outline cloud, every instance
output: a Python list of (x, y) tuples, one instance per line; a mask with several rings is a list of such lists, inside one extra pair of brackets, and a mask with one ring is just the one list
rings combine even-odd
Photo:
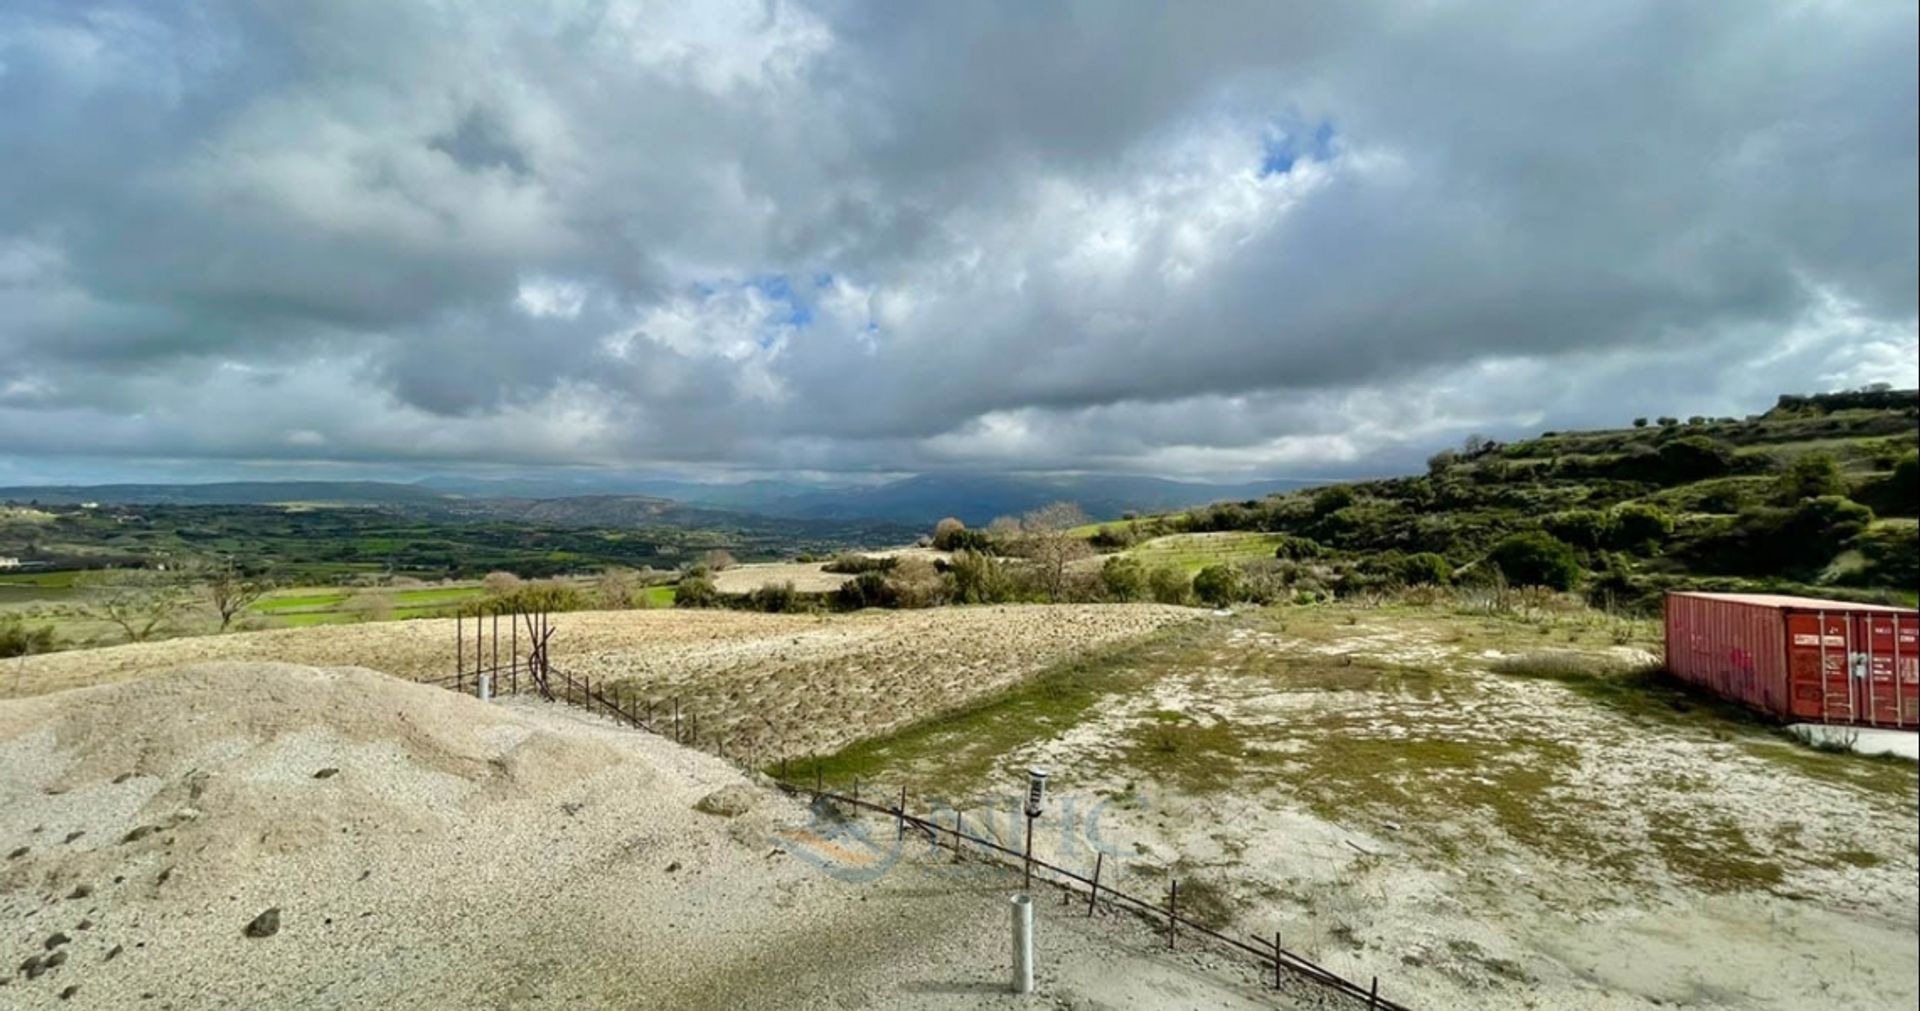
[(91, 458), (102, 468), (252, 466), (568, 465), (864, 472), (973, 467), (1116, 470), (1241, 477), (1396, 470), (1473, 429), (1499, 435), (1657, 414), (1744, 414), (1788, 390), (1912, 379), (1917, 350), (1916, 15), (1910, 4), (1321, 5), (1294, 11), (1253, 3), (1195, 9), (1134, 5), (548, 2), (480, 8), (374, 3), (168, 7), (44, 0), (0, 12), (0, 423), (5, 472), (31, 476)]

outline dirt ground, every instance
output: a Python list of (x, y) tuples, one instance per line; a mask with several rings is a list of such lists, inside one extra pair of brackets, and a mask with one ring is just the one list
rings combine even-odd
[[(924, 1011), (1035, 1006), (1008, 993), (1007, 901), (1017, 877), (909, 847), (866, 860), (802, 803), (752, 782), (722, 761), (557, 705), (520, 700), (490, 704), (366, 671), (223, 662), (91, 689), (0, 703), (0, 1007), (17, 1008), (903, 1008)], [(1249, 966), (1194, 951), (1166, 954), (1142, 924), (1038, 903), (1041, 1001), (1068, 1008), (1324, 1007), (1316, 994), (1269, 991)]]
[[(1056, 799), (1035, 846), (1068, 866), (1090, 865), (1099, 849), (1118, 888), (1157, 898), (1178, 878), (1183, 899), (1230, 931), (1271, 936), (1352, 978), (1380, 977), (1384, 993), (1416, 1007), (1636, 1009), (1662, 1006), (1911, 1008), (1920, 997), (1916, 770), (1911, 762), (1814, 752), (1751, 720), (1684, 697), (1584, 691), (1573, 683), (1489, 671), (1501, 655), (1568, 650), (1624, 670), (1645, 659), (1646, 631), (1462, 616), (1419, 609), (1287, 608), (1204, 626), (1108, 670), (1109, 691), (1082, 714), (1019, 703), (963, 727), (914, 731), (863, 749), (865, 775), (951, 796), (970, 822), (1015, 837), (1008, 793), (1029, 766), (1049, 767)], [(1025, 719), (988, 737), (980, 727)]]
[[(652, 705), (665, 721), (678, 699), (685, 735), (703, 748), (772, 759), (828, 751), (991, 694), (1047, 665), (1175, 624), (1204, 618), (1204, 611), (1147, 605), (1014, 606), (1010, 605), (809, 615), (766, 614), (713, 610), (578, 612), (554, 615), (553, 663), (643, 707)], [(279, 630), (179, 639), (0, 661), (0, 698), (120, 680), (208, 660), (261, 660), (318, 666), (361, 665), (405, 678), (440, 677), (455, 669), (455, 621), (421, 620)], [(502, 663), (511, 649), (504, 625), (501, 634)]]

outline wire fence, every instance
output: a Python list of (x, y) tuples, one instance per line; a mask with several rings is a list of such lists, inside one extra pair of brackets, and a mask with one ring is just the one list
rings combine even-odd
[[(1377, 975), (1364, 986), (1285, 948), (1278, 931), (1271, 938), (1235, 937), (1198, 922), (1180, 911), (1178, 879), (1170, 879), (1165, 901), (1144, 899), (1103, 883), (1104, 853), (1097, 854), (1090, 874), (1083, 874), (965, 830), (963, 813), (956, 811), (951, 825), (907, 812), (908, 793), (903, 787), (892, 806), (861, 798), (857, 781), (852, 796), (828, 790), (816, 762), (812, 786), (792, 781), (784, 755), (772, 783), (787, 795), (807, 795), (815, 805), (824, 802), (893, 819), (898, 840), (910, 829), (925, 836), (934, 847), (949, 846), (957, 856), (965, 856), (969, 846), (1001, 866), (1022, 871), (1029, 888), (1037, 872), (1069, 900), (1084, 891), (1088, 917), (1101, 907), (1127, 910), (1164, 925), (1168, 950), (1174, 950), (1182, 933), (1256, 960), (1278, 989), (1288, 975), (1332, 990), (1379, 1011), (1411, 1011), (1407, 1006), (1381, 995)], [(516, 638), (505, 663), (499, 662), (497, 632), (491, 665), (485, 665), (485, 640), (476, 638), (471, 653), (475, 666), (421, 682), (468, 694), (482, 695), (482, 681), (490, 681), (484, 694), (503, 695), (534, 691), (546, 698), (610, 717), (630, 727), (697, 747), (701, 741), (697, 722), (684, 720), (677, 700), (668, 708), (597, 689), (586, 676), (576, 676), (552, 665), (546, 651), (553, 632), (545, 614), (509, 616), (510, 629), (518, 618), (536, 644), (529, 656), (521, 656)], [(728, 755), (725, 735), (714, 735), (707, 741), (721, 758), (734, 762), (750, 773), (761, 773), (753, 749)], [(460, 662), (468, 656), (462, 630)]]

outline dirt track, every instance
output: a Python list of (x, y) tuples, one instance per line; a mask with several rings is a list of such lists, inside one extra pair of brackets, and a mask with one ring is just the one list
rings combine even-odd
[[(974, 700), (1062, 659), (1203, 615), (1191, 609), (1138, 605), (1002, 606), (863, 612), (847, 615), (779, 615), (697, 610), (582, 612), (554, 615), (553, 663), (668, 713), (677, 697), (689, 733), (697, 726), (702, 748), (753, 749), (766, 756), (825, 751)], [(260, 660), (323, 666), (362, 666), (410, 679), (438, 677), (454, 670), (455, 622), (439, 619), (253, 632), (68, 652), (0, 663), (0, 698), (108, 683), (208, 660)], [(502, 662), (510, 648), (502, 625)]]

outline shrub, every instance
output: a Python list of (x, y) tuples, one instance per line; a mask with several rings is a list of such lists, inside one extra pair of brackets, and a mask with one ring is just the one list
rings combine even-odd
[(886, 572), (892, 570), (898, 562), (895, 556), (873, 556), (850, 553), (843, 553), (836, 556), (822, 567), (823, 572), (842, 574), (858, 574), (868, 572)]
[(705, 552), (701, 558), (701, 563), (709, 572), (717, 572), (722, 571), (736, 563), (734, 557), (727, 551), (720, 549), (716, 549)]
[(747, 594), (747, 605), (754, 610), (771, 613), (781, 613), (806, 610), (804, 600), (797, 591), (793, 582), (786, 581), (779, 583), (767, 583)]
[(342, 610), (354, 616), (356, 620), (364, 622), (376, 622), (388, 620), (392, 617), (395, 607), (393, 594), (385, 590), (375, 589), (365, 589), (355, 592), (342, 606)]
[(482, 602), (479, 606), (483, 611), (554, 612), (581, 610), (587, 606), (587, 597), (575, 586), (556, 580), (544, 580), (526, 584), (514, 592)]
[(1312, 500), (1312, 512), (1315, 517), (1324, 517), (1355, 504), (1357, 497), (1355, 493), (1350, 487), (1343, 485), (1336, 485), (1324, 488), (1315, 493)]
[(1222, 564), (1208, 565), (1195, 575), (1192, 581), (1192, 593), (1201, 603), (1219, 607), (1245, 599), (1245, 586), (1241, 573), (1237, 568)]
[(1407, 556), (1399, 561), (1396, 573), (1400, 581), (1410, 586), (1431, 585), (1445, 585), (1451, 581), (1453, 573), (1452, 565), (1441, 555), (1430, 552), (1421, 552)]
[(1669, 514), (1655, 506), (1643, 503), (1628, 503), (1615, 508), (1610, 516), (1610, 527), (1607, 543), (1621, 550), (1644, 552), (1652, 549), (1663, 543), (1674, 531), (1674, 521)]
[(1648, 425), (1648, 419), (1645, 417), (1636, 417), (1632, 423), (1633, 427), (1637, 429), (1644, 428)]
[(1148, 575), (1148, 587), (1150, 595), (1155, 602), (1164, 604), (1183, 605), (1188, 604), (1191, 585), (1189, 577), (1181, 569), (1171, 566), (1160, 566), (1151, 570)]
[(945, 576), (931, 563), (919, 558), (901, 558), (885, 577), (886, 585), (893, 598), (893, 606), (904, 608), (922, 608), (935, 606), (946, 601), (948, 586)]
[(876, 571), (864, 572), (842, 584), (833, 594), (833, 605), (839, 610), (857, 610), (874, 607), (896, 607), (896, 599), (884, 575)]
[(1427, 459), (1427, 467), (1430, 475), (1438, 475), (1447, 471), (1458, 462), (1458, 455), (1451, 450), (1443, 450), (1434, 454)]
[(1590, 509), (1577, 509), (1547, 516), (1542, 522), (1543, 528), (1554, 537), (1569, 544), (1588, 549), (1596, 549), (1609, 542), (1614, 534), (1615, 520), (1606, 513)]
[(1543, 531), (1528, 531), (1507, 536), (1493, 550), (1488, 557), (1509, 583), (1520, 586), (1540, 586), (1558, 590), (1569, 590), (1579, 578), (1581, 570), (1572, 547)]
[(486, 574), (482, 581), (482, 587), (487, 595), (497, 597), (509, 594), (519, 589), (523, 584), (521, 578), (514, 573), (503, 571), (494, 571)]
[(1137, 524), (1107, 524), (1102, 526), (1088, 538), (1088, 543), (1096, 549), (1105, 552), (1123, 550), (1132, 546), (1140, 539)]
[(0, 619), (0, 658), (20, 657), (51, 652), (57, 648), (58, 640), (53, 627), (49, 625), (30, 627), (18, 615)]
[(1803, 499), (1845, 495), (1846, 488), (1838, 465), (1832, 456), (1825, 453), (1809, 453), (1797, 458), (1775, 482), (1775, 499), (1782, 505), (1794, 505)]
[(602, 573), (596, 583), (595, 589), (598, 605), (606, 609), (621, 610), (635, 606), (636, 602), (644, 603), (644, 593), (636, 597), (636, 584), (631, 571), (623, 569), (609, 569)]
[(1666, 441), (1657, 451), (1658, 472), (1653, 478), (1670, 482), (1694, 481), (1724, 475), (1733, 469), (1734, 457), (1732, 449), (1725, 444), (1701, 435), (1690, 435)]
[(1861, 552), (1866, 564), (1861, 574), (1861, 581), (1871, 585), (1881, 585), (1910, 589), (1920, 584), (1920, 526), (1910, 523), (1885, 523), (1871, 527), (1854, 538), (1854, 547)]
[(1108, 558), (1102, 565), (1100, 576), (1103, 591), (1108, 598), (1119, 601), (1135, 601), (1143, 598), (1147, 592), (1147, 573), (1144, 565), (1136, 559), (1122, 555)]
[(933, 532), (931, 546), (939, 550), (951, 551), (955, 549), (954, 538), (965, 533), (967, 528), (962, 521), (954, 517), (944, 517), (936, 523)]
[(951, 599), (957, 603), (972, 604), (1000, 602), (1012, 598), (1012, 587), (1000, 561), (985, 551), (964, 548), (953, 555), (948, 565)]
[(1309, 537), (1282, 534), (1278, 539), (1274, 553), (1275, 559), (1297, 561), (1321, 557), (1327, 552), (1324, 546)]
[(690, 573), (679, 581), (676, 588), (675, 606), (683, 608), (705, 608), (719, 606), (720, 596), (711, 577), (703, 573)]

